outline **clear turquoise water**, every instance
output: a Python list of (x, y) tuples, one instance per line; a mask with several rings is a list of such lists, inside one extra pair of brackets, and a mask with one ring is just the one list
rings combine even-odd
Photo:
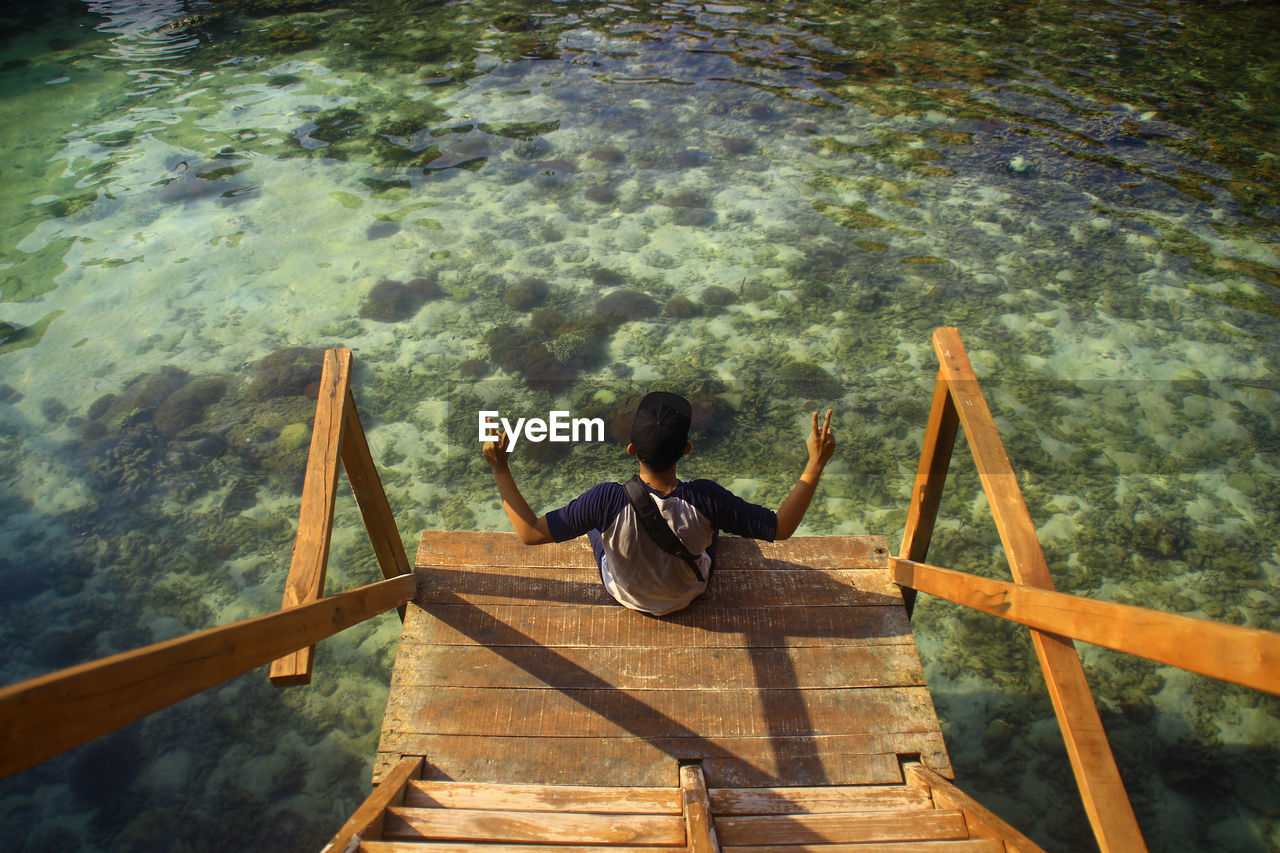
[[(1278, 628), (1277, 341), (1280, 337), (1276, 7), (1252, 3), (788, 4), (784, 6), (266, 2), (122, 3), (7, 4), (0, 14), (0, 135), (5, 191), (0, 198), (0, 620), (5, 683), (278, 607), (289, 555), (318, 361), (304, 348), (353, 347), (357, 398), (406, 543), (422, 528), (504, 529), (474, 437), (479, 408), (532, 416), (561, 408), (614, 420), (640, 391), (665, 382), (695, 395), (704, 413), (685, 474), (716, 477), (751, 499), (776, 505), (802, 465), (805, 411), (834, 405), (841, 446), (806, 522), (806, 532), (900, 534), (935, 368), (928, 335), (939, 324), (960, 327), (1025, 489), (1059, 589), (1272, 629)], [(314, 686), (278, 692), (256, 672), (0, 784), (0, 827), (30, 850), (316, 849), (365, 794), (399, 624), (392, 615), (355, 628), (320, 646)], [(1280, 850), (1280, 706), (1274, 698), (1082, 646), (1087, 673), (1152, 849)], [(1091, 844), (1025, 631), (925, 598), (914, 623), (961, 785), (1053, 851)], [(931, 561), (1007, 577), (967, 452), (958, 449)], [(617, 444), (530, 448), (514, 464), (534, 507), (550, 509), (599, 479), (626, 476)], [(347, 588), (379, 577), (350, 496), (343, 491), (328, 588)]]

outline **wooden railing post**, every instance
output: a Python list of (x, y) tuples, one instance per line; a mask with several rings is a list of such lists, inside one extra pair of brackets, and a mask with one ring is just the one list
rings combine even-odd
[[(284, 608), (323, 597), (336, 499), (339, 464), (345, 469), (383, 576), (390, 578), (410, 572), (408, 559), (364, 433), (351, 389), (352, 356), (348, 348), (326, 350), (304, 484), (298, 530), (282, 604)], [(314, 657), (314, 645), (296, 650), (272, 663), (269, 677), (279, 687), (310, 683)]]
[[(291, 563), (282, 601), (282, 609), (320, 599), (324, 592), (338, 479), (340, 455), (346, 418), (343, 411), (348, 400), (352, 359), (349, 349), (339, 348), (325, 351), (312, 435), (304, 478), (301, 508)], [(313, 664), (314, 645), (295, 650), (273, 662), (270, 669), (270, 678), (277, 687), (309, 683)]]
[(341, 447), (341, 461), (358, 504), (379, 565), (386, 578), (410, 572), (408, 558), (368, 444), (353, 397), (348, 389), (344, 408), (345, 426)]
[[(940, 371), (936, 383), (923, 445), (914, 482), (900, 553), (900, 558), (923, 562), (927, 555), (948, 470), (959, 421), (947, 384)], [(903, 589), (903, 596), (908, 616), (912, 614), (916, 593), (915, 589)]]
[[(1062, 732), (1080, 794), (1101, 851), (1138, 851), (1146, 848), (1073, 643), (1069, 638), (1032, 629), (1031, 637)], [(945, 326), (934, 331), (933, 340), (942, 376), (973, 457), (1016, 583), (1051, 591), (1053, 587), (1045, 557), (999, 434), (957, 330)]]

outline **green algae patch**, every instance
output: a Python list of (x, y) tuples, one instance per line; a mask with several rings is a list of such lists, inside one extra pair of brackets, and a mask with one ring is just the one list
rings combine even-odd
[(869, 212), (866, 203), (860, 201), (845, 205), (823, 202), (813, 202), (814, 209), (826, 216), (838, 225), (853, 230), (880, 228), (896, 231), (908, 236), (923, 236), (923, 232), (905, 228)]
[(330, 197), (346, 208), (352, 210), (357, 210), (363, 207), (364, 202), (359, 196), (343, 191), (335, 190), (330, 193)]
[(1236, 308), (1273, 317), (1280, 318), (1280, 305), (1259, 292), (1241, 287), (1230, 287), (1224, 292), (1219, 292), (1203, 286), (1193, 284), (1188, 287), (1192, 292), (1203, 299), (1213, 301)]
[(915, 257), (909, 257), (901, 259), (901, 264), (906, 265), (934, 265), (947, 263), (946, 259), (934, 256), (917, 256)]
[(36, 323), (28, 327), (15, 328), (5, 337), (0, 345), (0, 355), (28, 348), (34, 346), (40, 342), (51, 323), (65, 312), (61, 310), (48, 313)]

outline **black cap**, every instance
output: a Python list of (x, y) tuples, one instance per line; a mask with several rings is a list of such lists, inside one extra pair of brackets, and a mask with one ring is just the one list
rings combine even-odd
[(632, 429), (631, 440), (638, 458), (651, 470), (664, 471), (672, 467), (684, 453), (688, 438), (692, 415), (691, 403), (681, 396), (666, 392), (652, 392), (644, 397), (638, 407)]

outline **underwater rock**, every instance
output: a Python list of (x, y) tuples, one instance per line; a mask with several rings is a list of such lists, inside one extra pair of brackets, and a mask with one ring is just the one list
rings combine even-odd
[(595, 160), (610, 165), (614, 165), (622, 163), (625, 158), (623, 152), (614, 147), (607, 146), (596, 149), (590, 153), (590, 157)]
[(190, 377), (186, 371), (170, 365), (164, 365), (158, 375), (144, 375), (133, 380), (125, 387), (125, 396), (135, 409), (151, 409), (159, 405), (179, 388), (186, 384)]
[(519, 141), (512, 149), (514, 154), (521, 159), (531, 160), (543, 156), (553, 149), (550, 143), (543, 137), (538, 136)]
[(562, 232), (550, 226), (545, 226), (539, 230), (539, 235), (544, 242), (552, 243), (558, 242), (564, 239)]
[(66, 416), (68, 410), (65, 404), (55, 398), (47, 398), (41, 402), (41, 413), (45, 420), (51, 423), (58, 423)]
[(464, 377), (470, 379), (476, 379), (481, 378), (490, 372), (490, 363), (485, 359), (474, 358), (463, 361), (459, 366), (459, 373)]
[(727, 288), (719, 285), (709, 285), (698, 295), (703, 305), (714, 307), (723, 307), (734, 304), (738, 301), (737, 295)]
[[(18, 392), (11, 386), (6, 383), (0, 383), (0, 402), (4, 402), (13, 399)], [(22, 395), (18, 395), (19, 399)]]
[(761, 121), (768, 121), (777, 118), (777, 115), (772, 108), (763, 104), (751, 104), (746, 111), (748, 117), (754, 120)]
[(127, 730), (116, 732), (91, 742), (79, 750), (72, 761), (70, 786), (73, 793), (86, 802), (98, 804), (124, 795), (130, 784), (136, 779), (143, 765), (143, 747), (134, 734)]
[(778, 379), (785, 387), (788, 395), (815, 398), (832, 398), (841, 396), (843, 389), (840, 383), (823, 368), (811, 362), (801, 361), (788, 363), (782, 367), (778, 374)]
[(592, 280), (594, 284), (600, 287), (610, 287), (622, 285), (625, 281), (624, 276), (614, 270), (602, 267), (594, 270), (592, 274)]
[(391, 280), (383, 280), (374, 286), (361, 304), (360, 317), (381, 322), (399, 322), (410, 318), (420, 309), (425, 302), (438, 297), (441, 291), (434, 277), (420, 277), (412, 280), (406, 284)]
[(368, 227), (366, 231), (366, 237), (370, 240), (375, 240), (384, 238), (398, 233), (401, 229), (400, 223), (388, 220), (379, 220)]
[(584, 195), (587, 200), (600, 204), (608, 204), (613, 202), (616, 197), (612, 188), (606, 184), (601, 184), (590, 187), (585, 191)]
[(505, 13), (497, 16), (492, 22), (493, 27), (502, 32), (509, 33), (524, 32), (534, 28), (534, 21), (530, 16), (517, 13)]
[(0, 343), (4, 343), (7, 339), (19, 331), (20, 327), (12, 323), (0, 321)]
[(672, 222), (677, 225), (693, 227), (703, 227), (713, 224), (716, 220), (716, 213), (712, 210), (701, 208), (675, 208), (672, 214)]
[(226, 384), (223, 380), (215, 378), (205, 378), (193, 381), (177, 390), (155, 409), (152, 420), (157, 432), (168, 438), (173, 438), (183, 431), (200, 423), (203, 419), (207, 408), (222, 398), (226, 391)]
[(247, 478), (240, 478), (229, 489), (221, 504), (221, 512), (225, 515), (237, 515), (243, 511), (251, 508), (258, 503), (258, 487), (256, 483)]
[(758, 280), (753, 280), (743, 285), (742, 290), (742, 295), (745, 300), (753, 303), (762, 301), (770, 297), (774, 291), (769, 285), (762, 281)]
[(315, 45), (319, 40), (319, 35), (309, 28), (295, 24), (283, 24), (272, 28), (266, 32), (265, 38), (272, 48), (281, 52), (290, 52), (299, 51)]
[(687, 297), (681, 295), (674, 297), (667, 302), (666, 307), (667, 314), (680, 319), (690, 318), (701, 314), (701, 309), (697, 304)]
[(553, 338), (565, 324), (565, 317), (558, 310), (551, 308), (537, 310), (530, 319), (530, 329), (542, 338), (547, 339)]
[(272, 352), (253, 366), (253, 385), (246, 394), (247, 399), (260, 400), (290, 396), (304, 396), (309, 385), (319, 382), (322, 373), (324, 352), (323, 348), (291, 347)]
[(700, 194), (695, 192), (681, 192), (663, 198), (663, 202), (671, 207), (690, 208), (704, 208), (708, 207), (708, 200)]
[(577, 372), (572, 368), (559, 362), (538, 336), (532, 332), (519, 330), (509, 326), (498, 326), (486, 333), (485, 340), (490, 349), (491, 360), (504, 370), (522, 376), (530, 388), (553, 390), (563, 387), (572, 382)]
[(691, 168), (699, 166), (707, 159), (705, 154), (701, 151), (696, 149), (685, 149), (675, 153), (672, 157), (672, 161), (678, 166), (684, 168)]
[(728, 137), (722, 140), (723, 146), (728, 153), (738, 155), (750, 153), (754, 147), (754, 143), (750, 139), (743, 137)]
[(541, 278), (531, 276), (525, 278), (508, 288), (503, 297), (505, 304), (516, 310), (526, 311), (543, 301), (549, 292), (549, 284)]
[(658, 303), (646, 294), (633, 290), (618, 289), (597, 300), (594, 307), (596, 313), (611, 323), (621, 323), (636, 320), (652, 319), (658, 315), (660, 309)]
[(101, 419), (106, 414), (113, 404), (117, 400), (117, 396), (113, 393), (107, 393), (96, 400), (92, 403), (87, 411), (87, 416), (89, 420), (94, 421)]
[(573, 163), (562, 159), (554, 159), (535, 162), (532, 166), (532, 168), (536, 174), (548, 177), (565, 177), (573, 174), (577, 171)]

